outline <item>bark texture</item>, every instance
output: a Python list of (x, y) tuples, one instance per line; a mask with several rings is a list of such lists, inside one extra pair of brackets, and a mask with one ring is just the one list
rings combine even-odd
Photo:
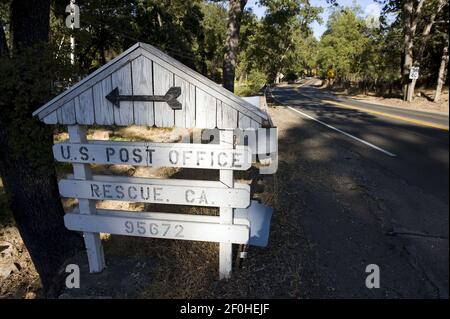
[(449, 57), (448, 46), (448, 40), (443, 49), (443, 53), (442, 55), (441, 62), (438, 74), (438, 79), (435, 93), (434, 98), (434, 102), (438, 102), (440, 99), (442, 91), (443, 86), (445, 82), (447, 74)]
[(227, 36), (225, 46), (225, 52), (223, 66), (223, 87), (234, 93), (234, 84), (236, 64), (237, 57), (239, 45), (239, 38), (240, 28), (242, 16), (247, 0), (230, 0), (229, 4), (227, 26)]
[[(3, 183), (16, 224), (40, 276), (44, 294), (49, 297), (56, 297), (63, 274), (60, 270), (65, 261), (83, 248), (83, 244), (81, 236), (66, 229), (63, 222), (64, 211), (61, 203), (56, 180), (56, 176), (51, 151), (53, 140), (52, 128), (45, 125), (31, 116), (32, 112), (44, 102), (34, 99), (30, 90), (27, 100), (32, 101), (26, 105), (17, 105), (13, 102), (4, 100), (0, 101), (0, 105), (2, 113), (0, 120), (0, 171)], [(48, 42), (50, 0), (13, 0), (11, 4), (11, 29), (13, 50), (8, 50), (4, 41), (0, 41), (0, 59), (11, 59), (5, 63), (12, 63), (16, 59), (20, 59), (25, 50)], [(30, 75), (22, 75), (14, 84), (18, 86), (23, 85), (25, 80), (40, 83), (51, 79), (36, 78), (30, 79)], [(19, 87), (11, 86), (10, 90), (20, 92)], [(35, 51), (33, 56), (39, 56), (42, 51)], [(50, 96), (50, 83), (48, 83), (49, 93)], [(0, 35), (1, 40), (5, 35)], [(28, 62), (23, 58), (24, 63)]]
[[(436, 19), (436, 18), (447, 2), (444, 0), (440, 0), (437, 5), (436, 9), (432, 12), (429, 18), (422, 31), (421, 36), (419, 41), (419, 46), (414, 61), (414, 66), (420, 67), (424, 54), (427, 43), (431, 35), (431, 31)], [(415, 86), (417, 81), (418, 80), (414, 79), (409, 82), (407, 89), (407, 101), (411, 102), (414, 96)], [(414, 34), (417, 24), (417, 20), (414, 24), (414, 30), (413, 28)], [(412, 50), (411, 51), (411, 61), (413, 61)], [(420, 14), (420, 12), (417, 13)]]

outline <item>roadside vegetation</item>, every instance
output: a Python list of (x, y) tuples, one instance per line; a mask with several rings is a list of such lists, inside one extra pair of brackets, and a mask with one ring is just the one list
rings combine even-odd
[[(431, 88), (435, 91), (427, 99), (439, 102), (442, 90), (442, 85), (446, 80), (444, 72), (448, 62), (448, 1), (443, 0), (427, 1), (389, 1), (385, 0), (377, 2), (381, 5), (381, 15), (379, 20), (364, 16), (362, 8), (356, 5), (352, 7), (340, 7), (336, 1), (327, 24), (327, 28), (319, 41), (316, 59), (319, 75), (326, 80), (328, 86), (344, 91), (349, 94), (372, 94), (385, 97), (397, 97), (411, 102), (415, 96), (413, 87), (417, 86), (427, 90)], [(410, 66), (420, 67), (420, 75), (418, 80), (409, 80)], [(332, 69), (331, 76), (327, 74)]]

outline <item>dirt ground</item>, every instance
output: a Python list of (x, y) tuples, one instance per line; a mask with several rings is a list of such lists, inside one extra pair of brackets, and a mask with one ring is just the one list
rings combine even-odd
[[(107, 267), (101, 274), (89, 274), (86, 256), (84, 252), (67, 262), (79, 264), (81, 271), (81, 288), (62, 291), (60, 298), (267, 298), (271, 297), (306, 298), (314, 295), (320, 282), (308, 268), (311, 263), (308, 259), (309, 254), (304, 250), (309, 248), (297, 221), (302, 205), (301, 198), (289, 190), (288, 182), (294, 174), (291, 169), (282, 164), (276, 175), (259, 175), (258, 170), (254, 167), (247, 171), (234, 174), (237, 181), (252, 184), (252, 198), (274, 208), (270, 232), (269, 243), (267, 248), (249, 247), (247, 259), (240, 262), (239, 267), (235, 264), (232, 278), (227, 281), (218, 281), (218, 243), (141, 238), (102, 234), (102, 238), (106, 259)], [(21, 262), (21, 269), (16, 269), (5, 279), (0, 278), (1, 291), (0, 298), (39, 298), (39, 281), (28, 254), (15, 227), (11, 224), (0, 226), (0, 244), (5, 240), (13, 241), (21, 248), (9, 257), (2, 256), (2, 260), (11, 264)], [(137, 168), (131, 166), (113, 165), (108, 167), (100, 166), (93, 166), (94, 173), (119, 175), (195, 179), (218, 179), (218, 172), (214, 170)], [(147, 140), (168, 142), (180, 139), (185, 132), (174, 130), (149, 129), (132, 127), (116, 131), (96, 132), (96, 139), (108, 138), (118, 140)], [(212, 208), (188, 207), (133, 203), (113, 201), (98, 202), (97, 207), (113, 209), (124, 209), (134, 211), (173, 211), (185, 213), (218, 215), (218, 209)], [(290, 124), (282, 120), (286, 115), (284, 109), (270, 109), (274, 122), (278, 123), (280, 140)], [(70, 165), (58, 164), (59, 177), (71, 173)], [(76, 206), (76, 201), (72, 199), (64, 199), (63, 204), (67, 211)], [(55, 136), (58, 141), (68, 137), (63, 133)], [(234, 245), (236, 256), (238, 246)], [(280, 153), (281, 159), (286, 155)]]
[(11, 221), (9, 224), (0, 224), (0, 298), (19, 298), (34, 299), (39, 294), (40, 286), (39, 277), (36, 272), (30, 257), (17, 229)]

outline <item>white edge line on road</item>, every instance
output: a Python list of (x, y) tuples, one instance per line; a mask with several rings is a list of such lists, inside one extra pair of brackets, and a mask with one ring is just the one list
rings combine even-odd
[(279, 103), (284, 105), (290, 109), (304, 116), (321, 124), (346, 136), (364, 144), (385, 154), (392, 157), (396, 157), (396, 155), (373, 144), (348, 133), (328, 124), (311, 116), (292, 107), (274, 97), (272, 90), (269, 90), (270, 93), (273, 99)]

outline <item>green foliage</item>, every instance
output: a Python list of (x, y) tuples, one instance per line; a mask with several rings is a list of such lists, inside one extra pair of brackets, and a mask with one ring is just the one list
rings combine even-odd
[[(138, 41), (149, 43), (161, 49), (185, 64), (217, 82), (221, 82), (225, 42), (227, 30), (227, 10), (225, 1), (180, 0), (110, 0), (81, 0), (76, 2), (80, 7), (80, 29), (70, 30), (65, 26), (65, 2), (57, 1), (53, 5), (51, 19), (51, 41), (57, 51), (68, 50), (70, 34), (76, 37), (76, 59), (81, 75), (90, 73), (133, 44)], [(311, 6), (307, 0), (264, 0), (259, 3), (267, 7), (267, 14), (261, 21), (249, 10), (244, 11), (242, 18), (236, 72), (236, 79), (241, 85), (243, 94), (248, 94), (268, 81), (272, 81), (279, 72), (301, 74), (315, 66), (315, 49), (318, 45), (308, 24), (315, 20), (320, 20), (319, 14), (322, 8)]]
[[(205, 38), (204, 28), (201, 23), (203, 19), (202, 8), (204, 3), (200, 0), (150, 0), (146, 1), (140, 0), (83, 0), (76, 3), (80, 6), (80, 20), (81, 28), (73, 31), (77, 41), (77, 59), (80, 67), (86, 74), (104, 64), (112, 57), (139, 41), (149, 43), (165, 51), (185, 64), (201, 72), (206, 72), (206, 65), (204, 60)], [(63, 7), (56, 7), (54, 12), (63, 27), (65, 18)], [(60, 30), (62, 35), (72, 32), (66, 29)]]
[(257, 95), (266, 83), (266, 76), (263, 72), (253, 69), (248, 75), (243, 82), (237, 82), (235, 85), (235, 93), (240, 96), (248, 96)]
[[(50, 150), (52, 145), (52, 136), (49, 132), (50, 128), (42, 123), (37, 119), (32, 117), (32, 112), (62, 90), (69, 82), (69, 78), (74, 74), (73, 70), (66, 60), (56, 56), (55, 52), (61, 52), (48, 47), (36, 46), (14, 54), (12, 58), (4, 57), (0, 59), (0, 104), (0, 127), (8, 132), (9, 139), (7, 142), (13, 153), (12, 156), (18, 161), (28, 161), (34, 169), (46, 171), (52, 168), (53, 160)], [(50, 79), (54, 79), (53, 83)]]
[(318, 62), (325, 71), (330, 67), (336, 70), (337, 76), (342, 77), (348, 77), (352, 74), (358, 74), (361, 70), (361, 58), (365, 48), (369, 44), (369, 39), (362, 31), (363, 27), (363, 23), (362, 19), (358, 18), (354, 10), (349, 8), (342, 10), (338, 9), (333, 11), (328, 21), (327, 28), (320, 41), (318, 56)]
[(247, 57), (254, 59), (260, 70), (266, 74), (269, 81), (273, 81), (278, 73), (285, 73), (292, 72), (300, 74), (303, 70), (311, 67), (314, 63), (315, 57), (310, 53), (313, 51), (310, 46), (315, 47), (315, 40), (312, 35), (309, 25), (313, 20), (320, 20), (319, 15), (322, 9), (321, 8), (310, 6), (309, 1), (297, 0), (277, 0), (273, 1), (261, 1), (261, 3), (267, 7), (266, 16), (258, 23), (256, 32), (252, 39), (252, 45), (248, 48)]
[[(204, 30), (203, 52), (204, 52), (202, 57), (206, 66), (206, 76), (214, 81), (219, 82), (222, 80), (222, 68), (224, 55), (223, 53), (226, 34), (226, 27), (227, 13), (224, 7), (216, 3), (204, 2), (201, 6), (203, 17), (201, 24)], [(241, 33), (245, 28), (246, 27), (241, 27)]]
[(335, 7), (327, 24), (327, 29), (322, 36), (319, 43), (317, 63), (319, 65), (322, 77), (326, 77), (327, 70), (331, 67), (335, 70), (337, 80), (358, 81), (391, 81), (396, 80), (400, 77), (401, 37), (401, 31), (395, 23), (388, 28), (369, 28), (366, 24), (363, 18), (359, 17), (360, 11), (359, 7), (348, 8)]
[[(351, 8), (336, 6), (333, 11), (328, 22), (326, 31), (320, 40), (317, 61), (323, 77), (329, 67), (334, 67), (337, 79), (346, 81), (380, 83), (381, 82), (400, 83), (402, 64), (402, 57), (404, 53), (404, 36), (405, 32), (403, 6), (403, 1), (379, 0), (383, 8), (380, 20), (381, 28), (369, 28), (362, 17), (358, 7)], [(428, 83), (435, 83), (439, 67), (442, 49), (448, 36), (448, 2), (438, 15), (428, 40), (422, 36), (422, 32), (433, 14), (437, 13), (438, 0), (425, 1), (414, 38), (413, 55), (414, 59), (418, 58), (420, 52), (425, 53), (420, 63), (420, 78), (421, 84)], [(395, 21), (390, 23), (386, 22), (390, 19)], [(418, 6), (416, 1), (413, 6)]]

